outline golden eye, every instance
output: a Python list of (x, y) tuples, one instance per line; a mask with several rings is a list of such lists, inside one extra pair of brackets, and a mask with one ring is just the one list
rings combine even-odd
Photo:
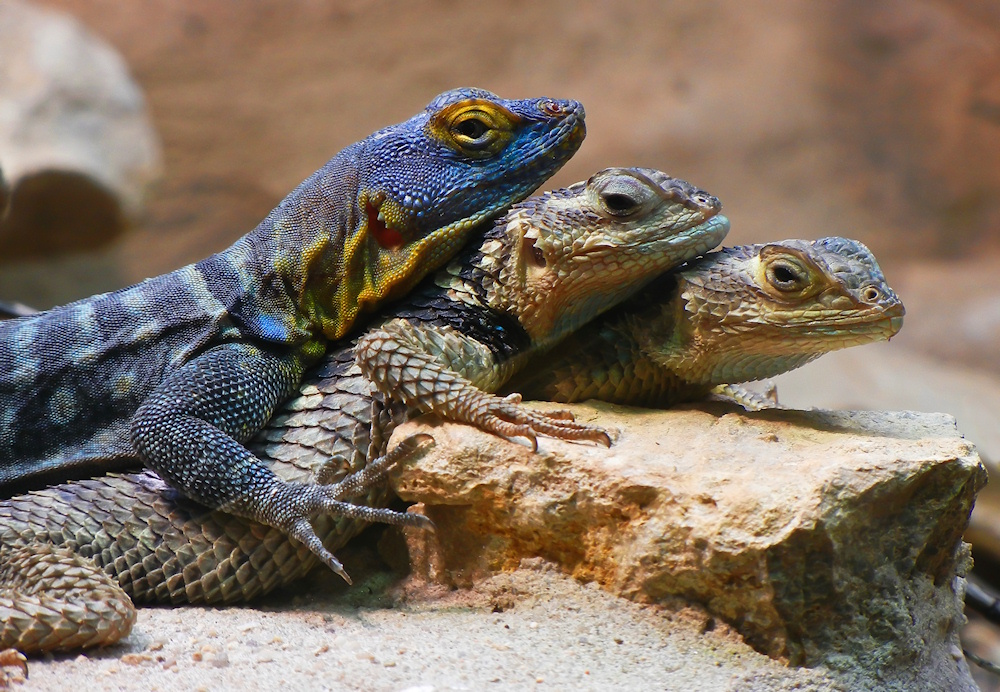
[(766, 271), (767, 280), (775, 288), (783, 292), (797, 292), (802, 290), (809, 284), (809, 274), (803, 268), (791, 262), (778, 260), (769, 264)]
[(464, 146), (474, 149), (480, 149), (488, 147), (495, 138), (495, 133), (491, 121), (479, 112), (469, 112), (456, 119), (451, 126), (451, 132), (454, 138)]
[(499, 154), (511, 140), (521, 121), (518, 116), (499, 105), (482, 99), (471, 99), (457, 103), (451, 104), (437, 113), (431, 115), (428, 125), (431, 135), (436, 139), (463, 156), (476, 159), (484, 159)]

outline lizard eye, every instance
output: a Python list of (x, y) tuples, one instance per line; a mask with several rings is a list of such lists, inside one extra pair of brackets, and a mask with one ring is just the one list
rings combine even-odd
[(447, 106), (440, 111), (431, 115), (428, 124), (431, 134), (440, 142), (464, 156), (474, 159), (485, 159), (496, 155), (503, 151), (514, 135), (520, 121), (516, 115), (498, 104), (481, 99), (468, 99)]
[(601, 200), (606, 210), (611, 214), (615, 216), (626, 216), (632, 214), (641, 205), (638, 201), (629, 195), (619, 192), (609, 192), (602, 195)]
[(766, 275), (768, 282), (778, 290), (784, 292), (795, 292), (803, 290), (809, 284), (809, 274), (803, 268), (787, 260), (779, 260), (770, 263), (767, 268)]
[(455, 134), (469, 140), (479, 140), (486, 134), (489, 129), (488, 125), (479, 119), (472, 117), (468, 117), (455, 125), (454, 130)]
[(455, 141), (463, 147), (472, 150), (481, 150), (489, 148), (497, 139), (497, 133), (492, 124), (485, 114), (475, 111), (470, 111), (455, 119), (451, 126), (451, 134)]
[(657, 193), (645, 178), (636, 176), (632, 172), (619, 169), (606, 169), (592, 176), (586, 184), (591, 206), (599, 215), (619, 219), (626, 219), (653, 207), (657, 198)]

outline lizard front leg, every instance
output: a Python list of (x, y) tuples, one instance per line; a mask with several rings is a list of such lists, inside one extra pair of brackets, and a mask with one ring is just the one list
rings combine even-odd
[(333, 571), (350, 581), (340, 562), (324, 547), (309, 520), (322, 513), (384, 523), (426, 526), (429, 522), (423, 517), (350, 504), (342, 500), (353, 490), (343, 486), (284, 482), (242, 444), (264, 425), (279, 403), (295, 392), (304, 367), (295, 356), (278, 356), (248, 344), (236, 343), (215, 347), (198, 356), (163, 381), (137, 411), (130, 426), (133, 445), (145, 464), (190, 498), (209, 507), (253, 519), (279, 529), (308, 546)]
[(448, 326), (416, 325), (404, 319), (396, 319), (364, 335), (355, 349), (358, 366), (383, 395), (397, 399), (423, 412), (433, 412), (447, 419), (470, 424), (504, 437), (525, 436), (537, 449), (537, 435), (541, 434), (560, 439), (597, 441), (610, 446), (610, 437), (604, 430), (574, 421), (571, 415), (564, 411), (540, 412), (522, 406), (519, 394), (500, 398), (492, 393), (505, 381), (507, 368), (483, 345)]

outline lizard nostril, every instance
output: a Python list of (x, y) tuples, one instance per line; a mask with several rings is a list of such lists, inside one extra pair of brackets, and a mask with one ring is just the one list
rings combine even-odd
[(706, 192), (700, 190), (695, 193), (692, 196), (693, 201), (700, 207), (712, 210), (718, 210), (722, 207), (720, 200), (716, 197)]
[(566, 110), (561, 103), (546, 98), (539, 105), (540, 110), (544, 113), (551, 116), (558, 116), (563, 114)]

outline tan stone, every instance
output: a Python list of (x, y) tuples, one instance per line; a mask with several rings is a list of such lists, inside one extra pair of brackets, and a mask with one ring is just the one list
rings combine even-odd
[(542, 439), (538, 453), (471, 428), (424, 417), (397, 429), (394, 440), (418, 430), (431, 433), (438, 443), (428, 454), (398, 472), (393, 485), (404, 500), (421, 502), (438, 527), (434, 551), (437, 577), (454, 585), (468, 585), (491, 573), (515, 568), (524, 557), (542, 556), (584, 581), (594, 580), (610, 591), (641, 602), (663, 602), (680, 596), (732, 624), (756, 649), (799, 665), (831, 667), (852, 679), (875, 681), (885, 689), (932, 681), (942, 689), (974, 689), (958, 641), (968, 549), (960, 540), (976, 493), (986, 481), (975, 447), (962, 437), (949, 415), (905, 412), (778, 411), (750, 414), (723, 405), (658, 412), (595, 404), (573, 407), (578, 418), (620, 430), (612, 449)]
[(11, 188), (10, 212), (0, 220), (0, 261), (31, 255), (43, 255), (93, 247), (112, 238), (139, 209), (147, 188), (159, 175), (161, 162), (159, 141), (153, 129), (141, 90), (116, 52), (67, 15), (13, 0), (0, 4), (0, 164)]

